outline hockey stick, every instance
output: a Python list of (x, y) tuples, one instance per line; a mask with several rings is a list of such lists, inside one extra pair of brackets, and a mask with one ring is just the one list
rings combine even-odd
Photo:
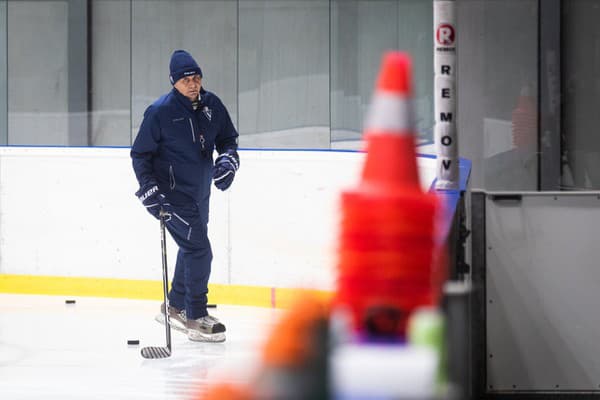
[(166, 343), (166, 347), (145, 347), (141, 349), (141, 356), (148, 359), (157, 359), (171, 357), (171, 330), (169, 314), (168, 289), (167, 255), (166, 254), (165, 223), (165, 217), (170, 215), (161, 209), (159, 214), (160, 218), (161, 239), (162, 261), (163, 284), (165, 311), (165, 321)]

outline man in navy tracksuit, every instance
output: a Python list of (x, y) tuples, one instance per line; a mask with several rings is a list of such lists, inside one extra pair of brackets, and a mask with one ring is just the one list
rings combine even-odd
[[(202, 88), (202, 72), (193, 57), (186, 51), (176, 50), (170, 59), (170, 80), (174, 87), (168, 94), (162, 96), (146, 109), (141, 127), (131, 149), (132, 164), (141, 189), (135, 193), (150, 213), (158, 219), (160, 209), (169, 214), (166, 227), (179, 247), (173, 281), (169, 296), (169, 314), (173, 328), (186, 332), (190, 340), (220, 342), (225, 340), (225, 326), (206, 311), (208, 286), (211, 267), (212, 254), (207, 232), (211, 181), (219, 190), (226, 190), (231, 184), (239, 166), (237, 147), (238, 134), (225, 107), (218, 97)], [(165, 304), (157, 319), (164, 323)], [(215, 147), (219, 154), (213, 165), (213, 151)]]

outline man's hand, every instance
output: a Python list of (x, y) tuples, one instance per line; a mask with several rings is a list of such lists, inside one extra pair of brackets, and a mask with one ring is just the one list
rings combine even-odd
[(239, 167), (240, 163), (238, 153), (234, 150), (228, 150), (221, 154), (216, 158), (213, 173), (213, 178), (215, 186), (219, 189), (224, 191), (229, 188)]
[(135, 194), (146, 208), (148, 212), (152, 215), (157, 219), (159, 219), (159, 214), (161, 209), (168, 213), (170, 208), (170, 203), (166, 202), (166, 198), (159, 190), (158, 186), (154, 184), (149, 184), (139, 189)]

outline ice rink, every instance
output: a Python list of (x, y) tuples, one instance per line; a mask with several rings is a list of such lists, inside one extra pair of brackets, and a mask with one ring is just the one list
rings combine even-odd
[[(0, 400), (41, 399), (63, 399), (163, 399), (168, 400), (189, 399), (214, 382), (246, 382), (257, 369), (262, 345), (282, 311), (275, 309), (243, 306), (221, 305), (208, 311), (223, 321), (227, 328), (227, 338), (225, 343), (191, 343), (183, 333), (172, 330), (173, 354), (170, 358), (159, 360), (147, 360), (141, 357), (140, 348), (147, 346), (165, 346), (165, 328), (154, 320), (161, 302), (155, 301), (77, 297), (0, 294)], [(140, 340), (140, 346), (127, 345), (127, 340)], [(64, 304), (67, 299), (76, 299), (76, 304)]]

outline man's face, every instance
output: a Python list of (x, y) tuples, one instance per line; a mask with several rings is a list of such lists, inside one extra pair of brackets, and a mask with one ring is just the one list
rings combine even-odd
[(187, 76), (178, 80), (174, 85), (177, 90), (185, 96), (192, 101), (195, 101), (198, 97), (201, 86), (202, 78), (197, 74), (194, 75)]

